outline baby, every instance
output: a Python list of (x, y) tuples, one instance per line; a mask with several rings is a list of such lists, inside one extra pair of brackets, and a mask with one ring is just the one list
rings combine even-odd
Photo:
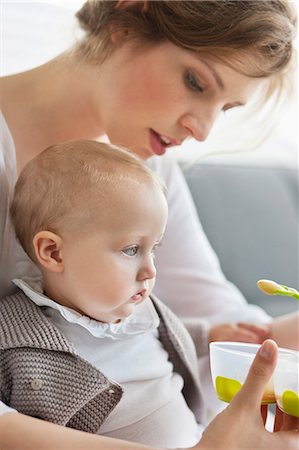
[[(197, 379), (197, 355), (207, 352), (208, 330), (206, 322), (189, 320), (187, 324), (196, 343), (196, 348), (186, 329), (164, 304), (151, 294), (156, 276), (154, 261), (155, 250), (161, 243), (167, 220), (167, 204), (161, 182), (142, 162), (125, 150), (85, 139), (55, 145), (47, 149), (31, 161), (22, 172), (16, 185), (14, 198), (11, 207), (11, 215), (17, 236), (24, 249), (41, 270), (42, 282), (26, 279), (14, 279), (18, 293), (0, 301), (0, 381), (1, 401), (25, 414), (77, 429), (150, 445), (170, 448), (194, 446), (200, 437), (202, 414), (201, 388)], [(210, 335), (219, 338), (226, 325), (211, 329)]]
[(160, 181), (142, 162), (125, 150), (91, 141), (83, 140), (55, 145), (45, 150), (25, 167), (18, 180), (11, 208), (11, 215), (17, 236), (24, 249), (41, 270), (42, 284), (31, 280), (13, 280), (19, 289), (18, 293), (0, 301), (0, 382), (1, 400), (19, 412), (73, 428), (151, 445), (171, 448), (192, 446), (199, 440), (202, 405), (200, 387), (197, 380), (197, 357), (193, 343), (185, 328), (166, 306), (151, 294), (155, 279), (154, 254), (162, 239), (167, 219), (167, 202)]

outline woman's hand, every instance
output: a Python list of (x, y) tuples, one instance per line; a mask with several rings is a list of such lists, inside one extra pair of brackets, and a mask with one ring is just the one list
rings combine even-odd
[[(261, 414), (261, 401), (265, 387), (271, 376), (275, 367), (277, 358), (277, 346), (274, 341), (268, 340), (263, 343), (255, 358), (246, 381), (240, 391), (233, 399), (228, 407), (211, 422), (204, 432), (201, 441), (192, 449), (197, 450), (207, 449), (228, 450), (236, 449), (240, 450), (244, 449), (262, 449), (266, 450), (273, 449), (279, 449), (298, 450), (298, 421), (280, 413), (280, 422), (276, 429), (281, 431), (271, 433), (264, 428), (264, 421)], [(289, 431), (293, 429), (297, 429), (297, 431)]]
[(258, 325), (243, 323), (228, 323), (212, 326), (210, 330), (209, 340), (210, 342), (217, 341), (234, 341), (261, 344), (262, 342), (270, 337), (270, 327), (268, 324), (262, 325)]

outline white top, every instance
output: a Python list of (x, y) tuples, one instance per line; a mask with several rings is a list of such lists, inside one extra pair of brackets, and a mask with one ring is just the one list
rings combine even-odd
[(123, 321), (127, 325), (101, 323), (83, 316), (72, 309), (63, 306), (43, 295), (41, 286), (30, 285), (22, 280), (13, 280), (36, 305), (43, 307), (43, 312), (50, 321), (59, 329), (75, 349), (76, 353), (103, 373), (110, 379), (122, 386), (124, 390), (124, 394), (120, 402), (100, 428), (99, 434), (117, 438), (130, 440), (153, 446), (169, 448), (184, 447), (191, 447), (199, 441), (201, 430), (196, 422), (194, 415), (188, 407), (182, 394), (183, 380), (179, 374), (173, 372), (173, 366), (168, 359), (168, 355), (158, 338), (159, 317), (149, 297), (142, 303), (136, 306), (132, 315)]
[(269, 322), (270, 318), (261, 308), (255, 305), (249, 305), (237, 287), (227, 280), (221, 270), (219, 261), (206, 236), (201, 225), (189, 188), (180, 168), (170, 153), (162, 157), (153, 157), (147, 163), (162, 179), (167, 187), (167, 200), (169, 208), (169, 215), (166, 230), (161, 247), (157, 248), (156, 255), (157, 281), (153, 292), (160, 298), (180, 317), (196, 316), (207, 319), (212, 323), (223, 323), (230, 321)]
[(39, 272), (24, 251), (16, 239), (12, 224), (9, 215), (9, 208), (13, 195), (13, 191), (17, 176), (16, 169), (15, 146), (11, 135), (3, 116), (0, 110), (0, 299), (7, 295), (13, 293), (16, 289), (12, 283), (12, 279), (28, 275), (37, 276)]

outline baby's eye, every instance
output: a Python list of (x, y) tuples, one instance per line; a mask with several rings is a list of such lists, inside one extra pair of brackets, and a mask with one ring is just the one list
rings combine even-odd
[(199, 82), (197, 78), (192, 72), (188, 71), (184, 74), (184, 80), (187, 87), (193, 91), (202, 92), (204, 91), (204, 89)]
[(122, 254), (123, 253), (128, 256), (135, 256), (137, 254), (138, 250), (138, 246), (137, 245), (133, 245), (135, 246), (128, 247), (122, 250)]

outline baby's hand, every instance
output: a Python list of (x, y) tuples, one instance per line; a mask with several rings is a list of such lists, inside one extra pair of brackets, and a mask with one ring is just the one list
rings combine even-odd
[(270, 329), (269, 325), (254, 325), (243, 323), (230, 323), (218, 325), (211, 327), (210, 331), (209, 342), (218, 341), (233, 341), (253, 343), (259, 344), (270, 337)]

